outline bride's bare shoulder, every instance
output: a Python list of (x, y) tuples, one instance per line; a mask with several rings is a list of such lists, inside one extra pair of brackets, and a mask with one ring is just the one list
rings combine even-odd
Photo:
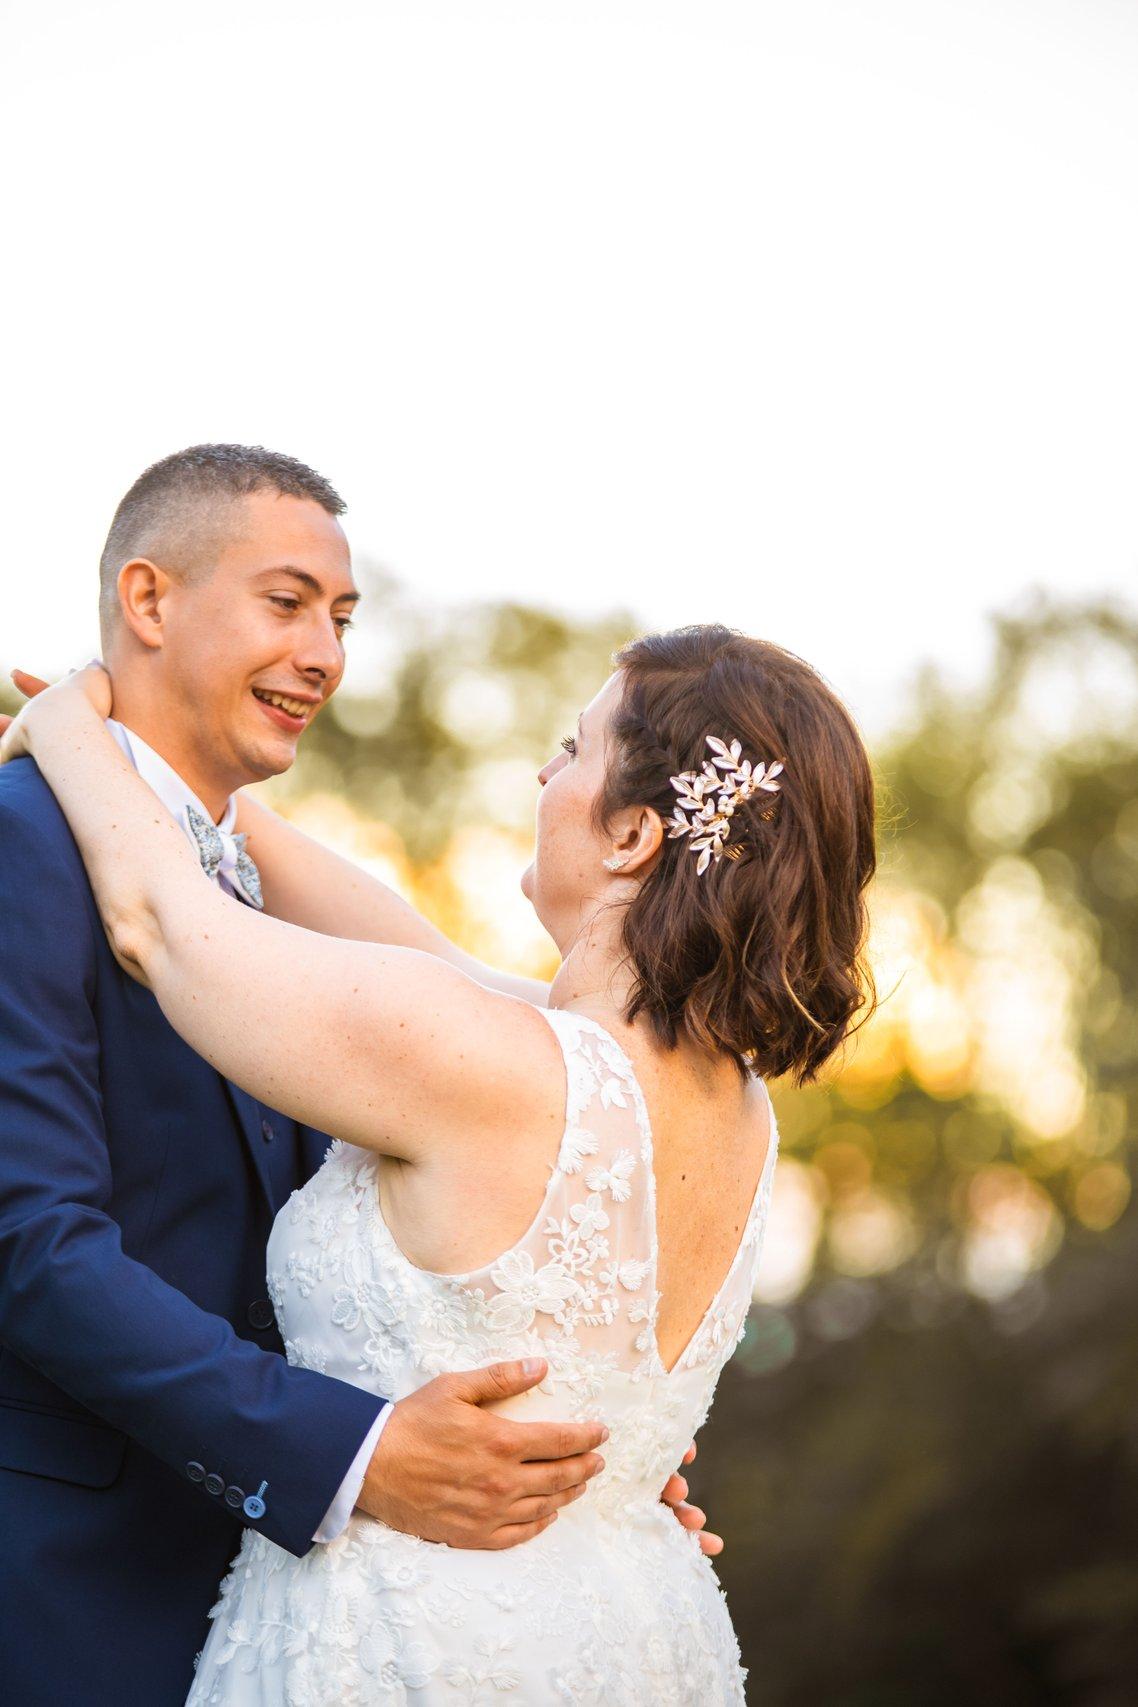
[(553, 1109), (564, 1111), (565, 1064), (555, 1022), (548, 1010), (523, 997), (490, 988), (452, 968), (450, 977), (438, 981), (449, 985), (453, 1000), (439, 1014), (439, 1038), (448, 1061), (444, 1070), (453, 1083), (465, 1118), (484, 1122), (495, 1135)]

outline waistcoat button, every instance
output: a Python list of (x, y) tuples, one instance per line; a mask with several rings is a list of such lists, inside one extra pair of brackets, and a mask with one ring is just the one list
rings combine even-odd
[(266, 1330), (274, 1325), (275, 1318), (271, 1303), (267, 1300), (262, 1299), (253, 1301), (249, 1306), (246, 1313), (249, 1324), (258, 1331)]

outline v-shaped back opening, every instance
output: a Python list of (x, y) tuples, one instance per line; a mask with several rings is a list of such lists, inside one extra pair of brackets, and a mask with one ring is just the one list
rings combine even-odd
[(629, 1054), (612, 1033), (598, 1021), (565, 1009), (543, 1009), (564, 1051), (565, 1041), (553, 1017), (562, 1013), (576, 1026), (583, 1026), (604, 1038), (614, 1048), (624, 1065), (632, 1095), (636, 1099), (646, 1151), (652, 1247), (650, 1281), (655, 1300), (650, 1319), (652, 1350), (659, 1372), (668, 1376), (681, 1369), (722, 1306), (738, 1268), (743, 1252), (751, 1245), (754, 1226), (774, 1166), (778, 1145), (778, 1124), (766, 1082), (759, 1078), (767, 1113), (767, 1140), (764, 1156), (733, 1253), (714, 1293), (676, 1356), (665, 1365), (659, 1346), (658, 1329), (660, 1294), (658, 1287), (661, 1242), (659, 1229), (655, 1131), (640, 1080)]

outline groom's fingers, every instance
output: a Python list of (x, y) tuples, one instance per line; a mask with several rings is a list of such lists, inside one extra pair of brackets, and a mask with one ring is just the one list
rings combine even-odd
[(724, 1551), (724, 1543), (721, 1537), (705, 1529), (706, 1515), (699, 1507), (681, 1501), (672, 1508), (681, 1525), (690, 1531), (698, 1533), (701, 1550), (706, 1556), (715, 1557)]
[(503, 1419), (505, 1431), (504, 1443), (510, 1456), (522, 1461), (539, 1462), (571, 1458), (595, 1451), (607, 1440), (609, 1431), (600, 1423), (537, 1422), (525, 1424)]
[(458, 1398), (470, 1403), (479, 1404), (523, 1394), (544, 1379), (548, 1366), (543, 1359), (526, 1359), (515, 1362), (504, 1362), (450, 1376), (451, 1389)]
[[(538, 1422), (525, 1424), (502, 1418), (503, 1444), (507, 1456), (521, 1460), (540, 1460), (566, 1458), (593, 1450), (608, 1438), (608, 1431), (601, 1423)], [(542, 1359), (527, 1359), (517, 1362), (496, 1364), (450, 1377), (456, 1396), (469, 1403), (480, 1404), (522, 1394), (540, 1383), (547, 1373), (548, 1364)]]
[(603, 1468), (604, 1460), (594, 1452), (554, 1460), (522, 1463), (519, 1467), (520, 1499), (561, 1494), (586, 1483)]
[(541, 1498), (522, 1499), (516, 1502), (509, 1514), (510, 1519), (518, 1523), (526, 1523), (540, 1521), (554, 1514), (563, 1507), (581, 1497), (587, 1490), (587, 1484), (582, 1482), (562, 1492)]
[(674, 1507), (681, 1502), (686, 1501), (689, 1490), (689, 1485), (685, 1478), (677, 1472), (673, 1474), (665, 1485), (661, 1498), (665, 1503)]
[(507, 1525), (497, 1529), (485, 1545), (488, 1550), (504, 1550), (534, 1538), (555, 1521), (555, 1514), (539, 1521), (520, 1524)]

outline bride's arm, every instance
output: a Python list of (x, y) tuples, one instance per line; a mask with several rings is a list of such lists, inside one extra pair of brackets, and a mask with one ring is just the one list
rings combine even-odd
[(262, 805), (242, 795), (238, 797), (238, 828), (248, 834), (248, 851), (260, 871), (266, 909), (273, 916), (324, 935), (414, 949), (442, 959), (486, 987), (540, 1006), (548, 1005), (549, 984), (497, 970), (467, 954), (385, 884), (302, 832)]
[[(239, 794), (237, 827), (249, 836), (249, 852), (259, 867), (267, 913), (321, 934), (417, 949), (445, 960), (487, 988), (541, 1006), (548, 1006), (549, 984), (496, 969), (464, 952), (386, 885), (300, 831), (260, 804)], [(31, 699), (47, 690), (46, 680), (15, 670), (12, 677), (20, 691)], [(0, 717), (0, 733), (11, 719)]]
[(528, 1100), (528, 1076), (519, 1068), (546, 1027), (528, 1005), (488, 991), (455, 967), (418, 950), (336, 939), (257, 914), (204, 880), (196, 854), (182, 831), (125, 759), (84, 690), (92, 678), (85, 671), (34, 699), (4, 738), (4, 754), (30, 750), (64, 811), (82, 854), (108, 935), (122, 964), (141, 971), (174, 1028), (223, 1074), (262, 1102), (338, 1138), (414, 1161), (464, 1132), (495, 1130), (504, 1104)]

